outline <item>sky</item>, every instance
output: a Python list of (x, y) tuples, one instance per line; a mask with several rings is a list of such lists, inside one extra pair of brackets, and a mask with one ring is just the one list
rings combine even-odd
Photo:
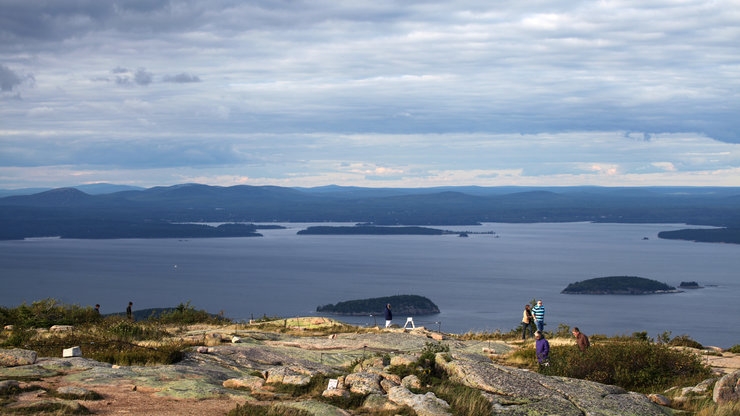
[(0, 0), (0, 189), (110, 183), (147, 187), (191, 183), (225, 186), (236, 185), (406, 187), (461, 186), (740, 186), (740, 0), (453, 1), (219, 0)]

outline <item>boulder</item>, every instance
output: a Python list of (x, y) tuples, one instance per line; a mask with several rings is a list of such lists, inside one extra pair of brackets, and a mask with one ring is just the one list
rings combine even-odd
[(233, 378), (226, 380), (222, 383), (223, 387), (233, 389), (243, 389), (256, 390), (260, 388), (265, 384), (265, 380), (260, 377), (254, 376), (245, 376), (247, 377)]
[(37, 358), (37, 354), (35, 351), (15, 348), (13, 349), (0, 349), (0, 367), (11, 367), (29, 365), (36, 363)]
[(671, 404), (671, 399), (661, 394), (651, 394), (647, 396), (651, 401), (662, 406), (670, 406)]
[(379, 374), (367, 372), (356, 372), (350, 374), (345, 377), (345, 385), (349, 386), (350, 392), (363, 395), (374, 394), (383, 394), (384, 392), (380, 385), (381, 377)]
[(424, 394), (414, 394), (406, 388), (402, 386), (397, 386), (390, 389), (388, 393), (388, 400), (400, 405), (404, 405), (412, 408), (418, 416), (451, 416), (450, 407), (448, 403), (443, 400), (438, 398), (431, 392)]
[(445, 339), (444, 335), (440, 333), (434, 332), (430, 334), (431, 338), (437, 341), (441, 341)]
[(400, 385), (400, 381), (398, 383), (386, 378), (382, 378), (384, 379), (381, 379), (380, 384), (381, 388), (386, 392), (390, 390), (393, 387)]
[(62, 356), (63, 358), (76, 357), (80, 357), (83, 355), (79, 346), (74, 346), (74, 347), (63, 349), (63, 353)]
[(75, 386), (62, 386), (57, 389), (57, 394), (61, 397), (65, 399), (76, 400), (88, 400), (97, 398), (99, 395), (92, 391), (81, 387)]
[(418, 357), (413, 355), (403, 354), (405, 355), (396, 355), (391, 357), (390, 366), (397, 366), (412, 365), (417, 361)]
[(401, 382), (401, 385), (409, 389), (418, 389), (422, 388), (420, 379), (415, 375), (411, 375), (404, 377)]
[(341, 389), (337, 388), (338, 389), (328, 389), (323, 391), (322, 393), (322, 397), (328, 398), (335, 397), (339, 397), (345, 399), (349, 399), (350, 397), (350, 393), (349, 391), (345, 389)]
[(71, 325), (54, 325), (50, 327), (50, 331), (53, 332), (61, 332), (72, 331), (75, 327)]
[(266, 375), (266, 383), (273, 383), (288, 384), (302, 386), (308, 385), (311, 380), (311, 374), (304, 369), (294, 366), (286, 366), (284, 367), (273, 367), (263, 373)]
[(715, 384), (713, 392), (713, 401), (718, 404), (726, 404), (740, 401), (740, 370), (723, 376)]
[[(89, 414), (89, 410), (75, 400), (50, 400), (44, 399), (44, 400), (14, 403), (7, 407), (12, 412), (18, 414), (55, 414), (62, 415), (85, 414)], [(49, 413), (53, 411), (55, 413)]]

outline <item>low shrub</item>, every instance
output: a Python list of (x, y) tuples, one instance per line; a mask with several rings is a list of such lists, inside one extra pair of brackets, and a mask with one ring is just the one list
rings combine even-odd
[(455, 415), (467, 416), (488, 415), (493, 414), (493, 406), (491, 402), (482, 395), (480, 390), (463, 385), (449, 382), (445, 380), (433, 388), (435, 395), (444, 400), (449, 404)]
[(740, 344), (736, 344), (728, 349), (728, 351), (733, 353), (740, 354)]
[(143, 346), (102, 333), (95, 331), (76, 330), (68, 333), (58, 333), (38, 334), (34, 331), (27, 331), (23, 333), (34, 334), (31, 338), (24, 338), (23, 345), (12, 345), (16, 347), (20, 347), (36, 351), (39, 356), (52, 357), (61, 357), (64, 349), (73, 346), (80, 346), (84, 356), (98, 361), (121, 365), (138, 365), (171, 364), (181, 361), (183, 357), (183, 351), (192, 345), (182, 341), (168, 341), (154, 347)]
[(196, 310), (189, 302), (181, 303), (173, 309), (161, 313), (156, 320), (163, 324), (171, 324), (188, 325), (198, 323), (220, 324), (228, 320), (220, 316), (211, 314), (204, 310)]
[(702, 361), (701, 357), (690, 352), (673, 349), (668, 346), (640, 341), (617, 341), (597, 344), (583, 352), (572, 346), (557, 346), (550, 349), (550, 366), (540, 368), (544, 374), (576, 378), (617, 385), (631, 391), (646, 392), (661, 391), (675, 385), (688, 385), (695, 384), (711, 376), (711, 371)]
[(693, 348), (700, 349), (704, 349), (703, 345), (696, 341), (692, 339), (687, 335), (681, 335), (675, 337), (668, 342), (668, 345), (675, 346), (680, 346)]
[(4, 325), (13, 325), (18, 327), (33, 328), (47, 328), (53, 325), (79, 325), (99, 321), (102, 317), (90, 307), (82, 307), (78, 305), (68, 305), (59, 303), (56, 299), (48, 298), (43, 300), (33, 302), (30, 306), (25, 303), (13, 308), (0, 307), (0, 322)]

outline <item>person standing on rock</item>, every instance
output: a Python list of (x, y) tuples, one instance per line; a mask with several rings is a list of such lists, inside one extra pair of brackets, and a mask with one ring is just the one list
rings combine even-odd
[(583, 352), (584, 352), (589, 348), (590, 344), (588, 337), (580, 331), (578, 327), (574, 327), (572, 331), (573, 336), (576, 338), (577, 345), (579, 349)]
[(536, 326), (538, 331), (544, 332), (544, 325), (545, 309), (542, 300), (538, 300), (536, 305), (532, 308), (532, 312), (534, 317)]
[(536, 340), (535, 345), (536, 358), (537, 358), (539, 364), (545, 366), (549, 366), (549, 353), (550, 347), (549, 343), (545, 338), (543, 332), (539, 330), (535, 332), (534, 336)]
[(534, 333), (534, 317), (531, 310), (531, 306), (527, 303), (523, 312), (522, 323), (522, 340), (525, 340), (527, 331), (529, 328), (530, 336), (532, 337), (534, 336), (533, 331)]
[(385, 328), (389, 328), (391, 326), (392, 318), (391, 305), (387, 304), (385, 308)]

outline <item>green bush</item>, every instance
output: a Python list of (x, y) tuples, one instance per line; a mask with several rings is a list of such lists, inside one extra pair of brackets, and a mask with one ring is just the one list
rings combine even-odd
[(675, 337), (668, 342), (669, 345), (674, 346), (680, 346), (693, 348), (700, 349), (704, 349), (703, 345), (696, 341), (692, 339), (687, 335), (681, 335)]
[(28, 328), (47, 328), (54, 325), (79, 325), (87, 323), (95, 322), (101, 319), (99, 314), (90, 307), (81, 307), (78, 305), (69, 305), (61, 304), (55, 299), (49, 298), (34, 302), (30, 305), (24, 303), (14, 308), (10, 308), (0, 307), (0, 319), (2, 319), (2, 324)]
[(4, 347), (11, 347), (26, 348), (26, 347), (36, 334), (36, 330), (16, 326), (11, 332), (7, 339), (2, 343), (0, 345)]
[(181, 303), (175, 308), (161, 313), (157, 319), (160, 323), (167, 324), (173, 324), (188, 325), (198, 323), (212, 323), (214, 324), (223, 323), (225, 318), (213, 315), (204, 310), (196, 310), (189, 302)]
[(740, 344), (736, 344), (728, 349), (728, 351), (733, 353), (740, 354)]
[[(14, 308), (0, 307), (0, 324), (29, 328), (46, 328), (56, 325), (72, 325), (77, 326), (94, 323), (98, 323), (106, 319), (120, 318), (120, 315), (114, 315), (102, 316), (91, 307), (82, 307), (78, 305), (68, 305), (51, 298), (47, 298), (28, 305), (24, 303)], [(203, 310), (197, 310), (188, 302), (179, 304), (176, 308), (166, 309), (152, 309), (152, 315), (144, 320), (150, 322), (157, 322), (161, 324), (177, 324), (186, 325), (198, 323), (206, 323), (217, 324), (230, 321), (220, 316), (213, 315)]]
[(617, 341), (597, 344), (583, 352), (571, 346), (557, 346), (550, 349), (550, 367), (542, 367), (541, 371), (546, 374), (576, 378), (617, 385), (631, 391), (646, 392), (661, 391), (675, 385), (686, 385), (695, 384), (711, 375), (711, 370), (703, 364), (701, 357), (690, 352), (677, 350), (661, 344), (655, 344), (642, 341)]

